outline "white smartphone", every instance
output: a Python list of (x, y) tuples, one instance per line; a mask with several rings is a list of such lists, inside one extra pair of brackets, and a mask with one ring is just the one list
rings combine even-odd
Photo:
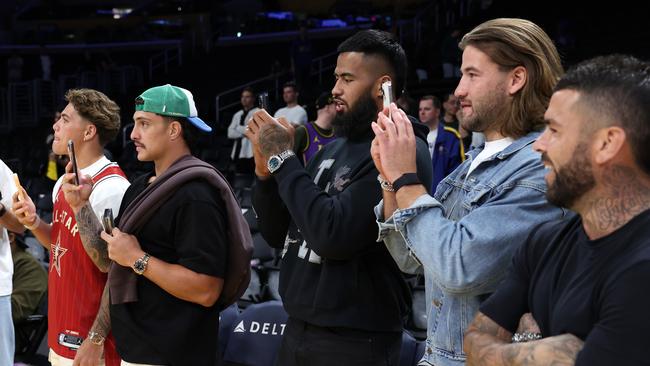
[[(384, 108), (388, 108), (393, 101), (392, 86), (392, 85), (391, 81), (387, 81), (381, 84), (383, 85), (381, 86), (383, 94), (383, 106)], [(389, 118), (391, 118), (390, 108), (389, 110)]]

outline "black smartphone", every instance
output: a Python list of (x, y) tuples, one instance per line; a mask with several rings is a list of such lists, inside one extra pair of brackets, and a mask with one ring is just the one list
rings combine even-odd
[(266, 92), (261, 92), (258, 96), (258, 100), (259, 108), (263, 109), (268, 110), (268, 93)]
[(75, 174), (75, 184), (79, 186), (80, 179), (79, 181), (79, 176), (76, 157), (74, 148), (74, 144), (72, 140), (68, 140), (68, 144), (67, 144), (70, 160), (72, 164), (73, 173)]
[(112, 231), (114, 227), (114, 222), (113, 213), (111, 208), (106, 208), (102, 217), (102, 224), (103, 222), (104, 229), (107, 234), (112, 234)]

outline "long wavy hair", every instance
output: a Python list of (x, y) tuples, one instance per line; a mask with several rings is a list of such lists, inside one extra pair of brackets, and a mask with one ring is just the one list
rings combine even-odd
[(513, 103), (509, 106), (508, 117), (500, 129), (501, 135), (517, 138), (525, 135), (531, 131), (541, 129), (544, 124), (544, 114), (556, 84), (564, 72), (560, 57), (554, 44), (547, 34), (537, 25), (527, 20), (514, 18), (499, 18), (484, 22), (465, 35), (460, 41), (459, 46), (463, 50), (469, 45), (475, 47), (486, 54), (504, 71), (509, 71), (519, 66), (523, 66), (527, 72), (527, 79), (525, 85), (515, 94)]

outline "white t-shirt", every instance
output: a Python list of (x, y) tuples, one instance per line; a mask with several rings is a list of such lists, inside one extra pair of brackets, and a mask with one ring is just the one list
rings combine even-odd
[(303, 125), (307, 123), (307, 114), (304, 108), (299, 105), (292, 107), (283, 107), (276, 111), (274, 117), (276, 118), (280, 117), (284, 117), (290, 123)]
[(436, 129), (431, 129), (427, 136), (427, 141), (429, 149), (430, 156), (434, 157), (433, 156), (433, 150), (434, 150), (437, 137), (438, 133), (438, 128), (434, 128)]
[(470, 173), (482, 162), (499, 153), (509, 146), (514, 140), (510, 137), (492, 141), (486, 141), (484, 149), (472, 160), (471, 164), (466, 176), (469, 177)]
[[(122, 198), (125, 192), (130, 185), (129, 181), (125, 178), (118, 176), (112, 175), (96, 183), (89, 198), (89, 201), (97, 217), (101, 221), (105, 208), (112, 208), (114, 216), (117, 216), (120, 208)], [(93, 176), (102, 170), (106, 165), (113, 163), (103, 155), (101, 158), (89, 166), (80, 170), (80, 174)], [(63, 176), (57, 180), (53, 189), (53, 203), (56, 197), (62, 183)], [(101, 184), (105, 182), (110, 182), (110, 184)]]
[[(0, 226), (0, 296), (11, 296), (12, 288), (13, 264), (11, 255), (10, 244), (7, 230), (4, 226)], [(2, 202), (7, 210), (10, 211), (12, 206), (12, 198), (17, 189), (14, 184), (12, 176), (13, 173), (7, 165), (0, 159), (0, 191), (2, 194)]]
[(240, 126), (241, 117), (244, 112), (243, 109), (235, 113), (228, 128), (227, 134), (229, 139), (241, 139), (241, 147), (239, 152), (239, 156), (235, 157), (236, 144), (231, 151), (231, 159), (234, 160), (238, 158), (252, 158), (253, 156), (252, 144), (244, 135), (245, 129), (248, 123), (258, 109), (259, 108), (255, 107), (249, 110), (244, 118), (244, 124)]

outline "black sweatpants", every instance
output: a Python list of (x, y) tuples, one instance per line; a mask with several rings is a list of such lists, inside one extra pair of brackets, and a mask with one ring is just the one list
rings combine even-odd
[(342, 366), (352, 365), (357, 366), (399, 366), (402, 335), (400, 332), (375, 332), (356, 330), (345, 328), (322, 327), (313, 325), (294, 318), (289, 318), (284, 333), (282, 343), (275, 366), (329, 366), (333, 365)]

